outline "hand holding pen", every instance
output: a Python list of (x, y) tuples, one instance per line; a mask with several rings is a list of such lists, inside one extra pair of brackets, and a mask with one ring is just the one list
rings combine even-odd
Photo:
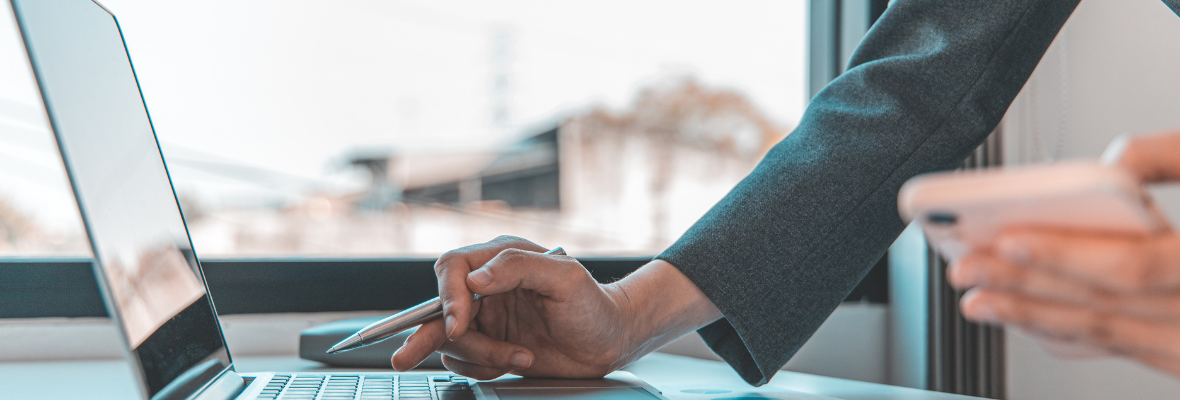
[[(438, 318), (443, 315), (444, 305), (439, 296), (431, 299), (369, 325), (329, 348), (325, 353), (332, 354), (347, 351), (378, 343), (409, 329)], [(544, 253), (546, 255), (567, 255), (560, 246)], [(478, 302), (487, 296), (477, 294), (473, 295), (473, 302)], [(447, 323), (448, 328), (454, 326), (454, 316), (449, 316)]]
[[(444, 317), (423, 324), (392, 357), (393, 368), (403, 371), (411, 369), (436, 350), (443, 354), (442, 363), (451, 371), (477, 379), (492, 379), (508, 373), (529, 377), (592, 378), (604, 376), (673, 340), (720, 318), (720, 313), (691, 281), (665, 260), (654, 260), (620, 281), (604, 284), (597, 282), (577, 260), (568, 256), (542, 254), (546, 249), (520, 238), (500, 237), (490, 242), (458, 249), (442, 256), (436, 266)], [(489, 296), (478, 302), (471, 302), (473, 294)]]

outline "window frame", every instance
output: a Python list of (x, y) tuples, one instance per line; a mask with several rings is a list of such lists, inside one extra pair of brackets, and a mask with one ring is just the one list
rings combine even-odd
[[(437, 295), (437, 283), (433, 270), (434, 258), (271, 258), (263, 259), (227, 258), (202, 260), (201, 264), (210, 292), (219, 315), (387, 310), (404, 309)], [(93, 272), (90, 258), (0, 258), (0, 319), (60, 317), (108, 317)], [(622, 278), (650, 261), (650, 257), (599, 257), (578, 259), (599, 282), (608, 283)], [(887, 257), (883, 257), (846, 299), (851, 302), (888, 303), (888, 286)]]

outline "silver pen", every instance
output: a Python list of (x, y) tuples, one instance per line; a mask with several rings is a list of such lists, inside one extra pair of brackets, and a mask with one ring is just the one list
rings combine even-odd
[[(420, 325), (442, 316), (443, 308), (439, 296), (369, 325), (329, 348), (325, 353), (333, 354), (358, 348), (377, 343), (415, 326)], [(543, 254), (552, 255), (566, 255), (565, 251), (561, 247), (557, 247)], [(474, 296), (473, 302), (479, 301), (485, 297), (478, 294)]]

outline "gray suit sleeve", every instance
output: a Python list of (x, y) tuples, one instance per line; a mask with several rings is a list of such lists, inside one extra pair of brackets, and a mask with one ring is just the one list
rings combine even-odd
[(1180, 0), (1162, 0), (1171, 10), (1179, 16), (1180, 16)]
[(896, 196), (903, 181), (917, 174), (954, 168), (994, 129), (1079, 0), (896, 0), (871, 30), (853, 56), (849, 69), (814, 98), (796, 130), (769, 152), (757, 168), (658, 258), (668, 261), (688, 276), (723, 313), (724, 318), (698, 331), (707, 344), (753, 386), (764, 384), (791, 358), (882, 255), (904, 227), (896, 208)]

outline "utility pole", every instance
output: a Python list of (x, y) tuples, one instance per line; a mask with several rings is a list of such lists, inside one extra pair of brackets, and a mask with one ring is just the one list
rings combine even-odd
[[(513, 33), (510, 25), (497, 25), (492, 27), (490, 41), (490, 56), (489, 63), (491, 75), (490, 96), (490, 117), (491, 127), (496, 135), (504, 136), (508, 135), (512, 120), (511, 107), (513, 51)], [(476, 201), (482, 200), (482, 176), (475, 175), (459, 183), (459, 204), (467, 204)]]
[(513, 50), (513, 33), (510, 25), (499, 25), (492, 28), (490, 61), (491, 71), (491, 118), (492, 126), (503, 134), (511, 124), (511, 105)]

